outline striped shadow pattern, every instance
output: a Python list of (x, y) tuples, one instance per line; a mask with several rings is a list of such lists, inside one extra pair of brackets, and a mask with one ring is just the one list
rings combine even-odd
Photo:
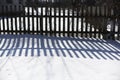
[(5, 57), (12, 56), (10, 57), (20, 56), (18, 57), (23, 56), (39, 57), (43, 56), (47, 57), (48, 56), (54, 57), (79, 58), (83, 58), (87, 59), (88, 58), (93, 59), (97, 59), (102, 60), (100, 59), (109, 60), (120, 60), (120, 43), (119, 41), (107, 40), (97, 39), (93, 38), (89, 38), (73, 37), (65, 37), (49, 36), (35, 35), (31, 35), (25, 34), (27, 35), (0, 35), (0, 57)]

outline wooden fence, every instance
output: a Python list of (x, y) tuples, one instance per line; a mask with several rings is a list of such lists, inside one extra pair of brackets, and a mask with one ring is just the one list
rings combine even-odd
[[(56, 35), (63, 36), (76, 36), (87, 37), (91, 37), (103, 39), (115, 39), (120, 40), (120, 27), (114, 22), (117, 22), (119, 20), (117, 16), (114, 15), (114, 13), (113, 9), (108, 9), (107, 6), (87, 6), (83, 5), (75, 6), (68, 6), (70, 7), (64, 6), (53, 6), (51, 5), (47, 6), (43, 5), (39, 6), (28, 6), (30, 7), (22, 6), (12, 5), (10, 6), (0, 6), (0, 34), (34, 34), (49, 35), (53, 35), (58, 36)], [(108, 22), (111, 23), (113, 22), (112, 27), (109, 24), (108, 26)]]

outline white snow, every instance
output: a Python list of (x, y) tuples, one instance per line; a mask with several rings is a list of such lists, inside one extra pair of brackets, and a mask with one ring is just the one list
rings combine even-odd
[(60, 37), (54, 37), (38, 35), (31, 35), (25, 34), (27, 35), (0, 35), (0, 80), (120, 80), (120, 41), (103, 40), (101, 39), (88, 38), (74, 37), (76, 38)]

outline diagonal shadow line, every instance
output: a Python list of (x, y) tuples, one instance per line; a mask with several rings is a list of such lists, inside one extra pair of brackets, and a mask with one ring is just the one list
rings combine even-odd
[[(4, 49), (4, 47), (6, 44), (7, 39), (3, 38), (4, 39), (0, 39), (2, 40), (0, 44), (3, 43), (0, 49), (0, 52), (3, 48)], [(1, 58), (5, 53), (5, 50), (3, 50), (1, 54), (0, 55)], [(1, 36), (1, 38), (2, 38), (2, 37)]]
[(107, 52), (102, 53), (109, 58), (109, 59), (114, 60)]
[[(25, 51), (25, 56), (26, 56), (30, 55), (30, 54), (28, 50), (30, 50), (32, 50), (30, 52), (31, 52), (31, 57), (32, 55), (32, 51), (33, 51), (32, 48), (33, 45), (32, 43), (34, 42), (31, 43), (30, 41), (31, 40), (33, 40), (32, 37), (28, 36), (27, 38), (26, 36), (27, 42), (27, 43)], [(31, 49), (30, 48), (30, 44), (31, 44), (32, 44), (32, 45), (31, 45)]]
[[(31, 56), (34, 56), (34, 49), (35, 41), (35, 37), (32, 37), (32, 47)], [(29, 44), (30, 44), (30, 43), (29, 42)]]
[(51, 43), (51, 39), (47, 38), (46, 37), (47, 46), (49, 49), (50, 56), (54, 56), (51, 50), (51, 49), (53, 45), (49, 44)]
[[(49, 39), (46, 41), (49, 43), (48, 45), (50, 49), (50, 50), (52, 52), (52, 54), (50, 53), (53, 57), (56, 54), (59, 57), (61, 55), (58, 53), (58, 50), (57, 50), (58, 49), (58, 45), (56, 45), (57, 42), (56, 42), (56, 39)], [(51, 45), (51, 48), (50, 45)], [(54, 49), (54, 50), (53, 50)], [(52, 51), (53, 51), (53, 52)]]
[[(114, 52), (109, 52), (109, 53), (108, 52), (102, 52), (103, 55), (112, 60), (116, 59), (116, 60), (120, 60), (118, 57), (120, 57), (117, 55), (117, 53)], [(115, 54), (114, 56), (113, 54)], [(116, 56), (115, 55), (116, 55)]]
[(41, 37), (41, 47), (43, 48), (44, 56), (47, 56), (47, 53), (45, 49), (45, 41), (44, 43), (45, 39), (46, 38)]
[[(12, 45), (11, 45), (10, 49), (6, 56), (14, 55), (10, 53), (13, 53), (15, 52), (14, 51), (16, 52), (16, 50), (13, 51), (14, 52), (11, 52), (10, 50), (15, 48), (15, 47), (18, 37), (13, 37), (15, 38), (12, 38), (11, 42), (14, 44)], [(14, 41), (12, 41), (12, 40), (13, 40)], [(12, 43), (10, 43), (10, 44), (11, 44)]]
[(120, 51), (118, 50), (115, 48), (114, 48), (107, 43), (103, 43), (104, 47), (105, 46), (112, 51)]
[[(96, 55), (95, 54), (95, 56), (96, 56)], [(111, 57), (110, 56), (110, 58), (111, 58)]]
[(94, 59), (94, 56), (91, 56), (94, 54), (90, 54), (88, 51), (85, 51), (85, 52), (89, 58)]
[(102, 46), (95, 43), (97, 42), (87, 42), (86, 40), (86, 43), (90, 45), (93, 49), (98, 50), (104, 50), (106, 49), (102, 48)]
[[(20, 42), (20, 35), (17, 39), (16, 37), (16, 43), (15, 47), (18, 48), (19, 47), (21, 43)], [(12, 56), (15, 56), (17, 52), (17, 48), (16, 50), (15, 48)]]
[(81, 48), (78, 44), (76, 39), (76, 41), (74, 40), (70, 40), (73, 45), (74, 45), (76, 49), (81, 49)]
[[(25, 37), (25, 44), (27, 44), (23, 46), (27, 48), (24, 49), (25, 53), (23, 54), (27, 57), (31, 52), (32, 51), (28, 52), (29, 51), (27, 50), (32, 50), (32, 46), (31, 49), (29, 48), (30, 46), (30, 37), (28, 36), (29, 37)], [(31, 44), (32, 44), (32, 43), (31, 42)]]
[[(75, 56), (79, 57), (76, 53), (74, 50), (74, 55), (77, 55)], [(89, 53), (88, 55), (90, 56)], [(67, 41), (67, 40), (66, 39), (66, 41)], [(91, 56), (91, 58), (92, 58), (92, 57)]]
[(5, 40), (0, 49), (4, 48), (5, 44), (6, 44), (7, 40), (8, 39), (4, 38), (2, 40), (1, 38), (1, 43), (4, 39)]
[(24, 36), (22, 37), (23, 41), (21, 45), (20, 52), (19, 50), (19, 55), (17, 56), (22, 56), (22, 52), (25, 44), (25, 37)]
[(115, 46), (115, 42), (113, 41), (111, 42), (107, 41), (106, 45), (108, 45), (108, 46), (116, 51), (119, 51), (120, 53), (119, 46)]
[(108, 41), (110, 40), (107, 41), (108, 43), (107, 42), (108, 46), (115, 50), (117, 52), (119, 52), (115, 54), (120, 57), (119, 53), (120, 53), (119, 47), (120, 45), (119, 41), (117, 44), (117, 41), (112, 41), (114, 40), (110, 41), (112, 40)]
[(62, 53), (63, 54), (59, 54), (60, 56), (63, 55), (65, 58), (66, 56), (66, 55), (62, 49), (62, 46), (59, 44), (62, 42), (58, 42), (61, 40), (57, 39), (56, 38), (56, 42), (59, 48)]
[(105, 60), (107, 60), (107, 58), (111, 59), (108, 57), (103, 55), (104, 52), (98, 52), (98, 54)]
[[(92, 59), (94, 59), (94, 57), (98, 59), (101, 59), (101, 57), (106, 60), (108, 58), (112, 60), (120, 60), (119, 57), (118, 53), (120, 53), (120, 52), (116, 51), (109, 50), (111, 51), (103, 50), (101, 52), (101, 48), (100, 50), (93, 50), (95, 49), (91, 50), (87, 45), (83, 43), (81, 44), (83, 45), (87, 47), (86, 49), (85, 50), (83, 46), (82, 47), (79, 41), (82, 41), (80, 40), (68, 38), (67, 39), (61, 38), (51, 37), (53, 38), (49, 37), (40, 37), (36, 36), (38, 37), (30, 36), (19, 36), (21, 37), (15, 36), (13, 36), (9, 38), (7, 37), (2, 38), (4, 39), (2, 46), (4, 47), (3, 44), (4, 44), (6, 49), (2, 48), (0, 48), (2, 52), (2, 54), (4, 54), (6, 50), (7, 52), (8, 50), (7, 55), (12, 56), (10, 55), (11, 53), (14, 57), (17, 53), (17, 50), (19, 50), (19, 55), (20, 57), (23, 53), (24, 55), (23, 50), (25, 50), (25, 56), (29, 56), (27, 55), (30, 54), (28, 50), (32, 50), (31, 55), (32, 56), (34, 56), (34, 52), (36, 48), (38, 50), (37, 54), (40, 54), (40, 49), (43, 49), (44, 51), (44, 56), (47, 56), (48, 55), (47, 51), (49, 51), (50, 55), (50, 56), (54, 56), (54, 54), (57, 54), (57, 56), (61, 56), (59, 52), (60, 51), (61, 51), (64, 57), (68, 57), (68, 54), (71, 58), (75, 57), (79, 58), (81, 54), (83, 58), (88, 58), (88, 57)], [(37, 48), (34, 47), (35, 43), (35, 39), (37, 39)], [(75, 47), (75, 43), (79, 45), (79, 47)], [(46, 40), (47, 43), (45, 43), (44, 39), (45, 40)], [(21, 43), (20, 41), (22, 39), (23, 39)], [(7, 43), (12, 43), (11, 45)], [(30, 44), (32, 44), (31, 47), (30, 46), (29, 48)], [(25, 47), (25, 43), (27, 44)], [(47, 44), (47, 48), (45, 45)], [(88, 44), (88, 41), (87, 44), (89, 45), (91, 44)], [(55, 52), (55, 53), (53, 52), (54, 50)], [(91, 43), (93, 43), (92, 41)], [(72, 47), (73, 45), (74, 47)], [(20, 45), (21, 44), (21, 47)], [(72, 43), (72, 46), (71, 45)]]
[[(85, 44), (82, 40), (79, 45), (83, 44), (82, 45), (81, 47), (83, 51), (85, 47), (86, 48), (84, 52), (85, 52), (85, 53), (81, 55), (84, 55), (86, 52), (87, 56), (93, 59), (93, 56), (97, 58), (97, 59), (101, 59), (92, 52), (91, 56), (87, 51), (87, 50), (90, 51), (93, 49), (96, 51), (97, 51), (96, 48), (95, 48), (92, 46), (88, 44)], [(83, 48), (83, 46), (84, 46), (84, 47)], [(83, 53), (83, 52), (82, 51), (82, 53)]]
[(57, 41), (56, 39), (52, 40), (51, 41), (51, 42), (54, 48), (55, 48), (55, 52), (58, 57), (60, 56), (60, 55), (57, 49), (58, 48)]
[(112, 55), (114, 54), (110, 52), (109, 54), (114, 58), (117, 60), (120, 60), (117, 55)]
[(97, 42), (97, 43), (102, 49), (110, 51), (107, 47), (102, 44), (104, 43)]
[(116, 42), (116, 46), (119, 47), (120, 47), (120, 41), (117, 40)]
[[(65, 48), (65, 49), (69, 48), (72, 49), (71, 45), (68, 43), (68, 40), (63, 40), (61, 41), (63, 45)], [(74, 57), (73, 56), (70, 52), (70, 50), (67, 50), (68, 53), (70, 57)]]
[[(65, 44), (64, 43), (67, 43), (67, 41), (61, 41), (62, 39), (60, 40), (59, 39), (54, 39), (54, 40), (52, 40), (52, 42), (55, 45), (53, 46), (55, 48), (55, 52), (57, 52), (57, 56), (60, 56), (60, 54), (59, 54), (59, 50), (61, 50), (64, 57), (67, 57), (67, 54), (66, 53), (68, 53), (70, 56), (72, 56), (72, 53), (71, 54), (69, 50), (66, 50), (66, 49), (68, 49), (68, 46), (65, 46)], [(59, 44), (61, 44), (60, 46)], [(56, 45), (55, 44), (56, 44)], [(69, 44), (68, 44), (69, 45)], [(64, 48), (63, 47), (64, 47)], [(62, 48), (63, 48), (63, 49)], [(65, 50), (66, 50), (66, 51)]]
[[(40, 49), (41, 45), (39, 44), (41, 44), (40, 39), (40, 37), (38, 36), (33, 36), (32, 41), (32, 56), (40, 56)], [(35, 51), (36, 54), (34, 54)], [(36, 48), (38, 49), (35, 49)]]
[[(92, 44), (92, 46), (88, 44), (85, 44), (82, 40), (82, 44), (89, 50), (91, 50), (91, 46), (93, 50), (94, 49), (95, 49), (93, 46)], [(94, 55), (97, 59), (101, 59), (99, 57), (94, 54), (94, 52), (91, 54)], [(90, 55), (86, 52), (89, 57), (91, 57), (91, 55)], [(96, 47), (96, 46), (95, 45), (95, 47)]]
[[(101, 54), (99, 54), (99, 51), (105, 51), (105, 49), (103, 49), (101, 45), (98, 45), (94, 42), (87, 42), (87, 44), (92, 45), (90, 46), (94, 48), (92, 49), (95, 49), (98, 54), (96, 55), (98, 55), (104, 59), (107, 59)], [(99, 60), (100, 58), (95, 55), (95, 53), (93, 53)], [(97, 52), (97, 50), (98, 50), (98, 51)]]
[(41, 45), (39, 37), (36, 37), (37, 43), (36, 41), (37, 45), (37, 49), (38, 47), (37, 52), (37, 56), (40, 56), (40, 43)]
[[(11, 52), (14, 48), (17, 40), (18, 39), (14, 37), (13, 39), (11, 36), (7, 37), (6, 38), (5, 44), (6, 43), (8, 42), (8, 44), (3, 45), (7, 47), (4, 49), (2, 54), (4, 54), (5, 51), (8, 51), (6, 55), (6, 56), (10, 56), (12, 52)], [(7, 40), (8, 40), (8, 41), (7, 42)], [(12, 45), (11, 46), (11, 44), (12, 44)]]
[(0, 44), (2, 42), (2, 38), (0, 38)]
[[(72, 52), (78, 51), (77, 49), (75, 50), (68, 50), (70, 51), (74, 51)], [(88, 51), (81, 50), (84, 51), (87, 55), (86, 51), (87, 52)], [(61, 49), (63, 51), (67, 49)], [(50, 48), (46, 49), (44, 50), (49, 50), (49, 49)], [(55, 49), (50, 49), (50, 50), (54, 50)], [(79, 50), (80, 53), (82, 51), (80, 50)], [(107, 51), (106, 53), (108, 53)], [(90, 51), (89, 50), (89, 52), (90, 52)]]
[[(73, 45), (74, 45), (76, 49), (80, 49), (80, 46), (77, 46), (77, 42), (72, 40), (70, 40)], [(76, 57), (80, 58), (78, 54), (75, 52)]]
[[(71, 48), (69, 45), (70, 44), (66, 44), (65, 46), (66, 41), (64, 40), (59, 41), (61, 42), (65, 49), (67, 49), (67, 45)], [(73, 56), (70, 52), (69, 50), (65, 50), (67, 51), (64, 53), (68, 53), (68, 54), (72, 59), (73, 57)]]
[[(106, 47), (101, 43), (96, 43), (104, 50), (106, 50)], [(110, 56), (104, 53), (108, 58), (113, 60)], [(110, 50), (109, 52), (111, 52)], [(102, 47), (102, 45), (103, 45), (103, 46)], [(108, 48), (108, 50), (109, 50), (109, 49)]]
[[(108, 45), (106, 45), (107, 49), (108, 48), (108, 46), (110, 51), (109, 50), (109, 55), (113, 56), (112, 57), (117, 59), (117, 60), (119, 59), (115, 56), (111, 54), (110, 53), (111, 52), (114, 51), (112, 52), (117, 52), (115, 50), (111, 49)], [(105, 45), (104, 42), (103, 45)], [(109, 57), (110, 59), (112, 58), (110, 57)]]
[[(119, 60), (115, 55), (114, 57), (111, 53), (110, 55), (112, 55), (112, 57), (117, 58), (115, 59)], [(105, 58), (101, 55), (104, 59), (105, 59)]]
[[(87, 44), (91, 45), (92, 48), (94, 46), (98, 49), (102, 48), (99, 46), (94, 45), (94, 43), (93, 42), (89, 43), (91, 42), (87, 42)], [(97, 57), (95, 58), (101, 59), (99, 57), (95, 55), (94, 51), (92, 54), (95, 56)], [(103, 56), (104, 55), (99, 54), (100, 56), (101, 57), (105, 59)], [(99, 53), (98, 50), (97, 53)], [(110, 51), (111, 51), (111, 50), (110, 49)], [(111, 58), (110, 57), (110, 59), (111, 59)]]
[[(70, 40), (66, 40), (66, 42), (71, 49), (78, 49), (76, 45)], [(74, 54), (73, 55), (75, 55), (78, 59), (79, 57), (78, 53), (77, 55), (75, 51)], [(72, 52), (70, 53), (72, 54)]]
[[(112, 40), (108, 41), (108, 45), (116, 51), (120, 51), (120, 48), (119, 50), (120, 46), (120, 41), (112, 41), (114, 40), (110, 41)], [(118, 49), (118, 47), (119, 47), (119, 48)]]
[[(11, 38), (6, 38), (1, 48), (4, 48), (3, 53), (2, 51), (1, 56), (3, 56), (6, 50), (4, 50), (9, 48), (7, 47), (9, 47), (11, 42)], [(8, 41), (8, 44), (5, 43)], [(11, 50), (7, 51), (10, 52), (10, 51)], [(7, 54), (6, 57), (8, 54), (7, 52)], [(6, 47), (5, 48), (5, 46), (6, 46)]]
[[(92, 54), (93, 55), (93, 52), (92, 51), (90, 52), (90, 51), (84, 51), (84, 50), (67, 50), (73, 52), (73, 53), (76, 53), (76, 51), (78, 51), (79, 53), (83, 53), (84, 55), (87, 54), (89, 58), (90, 57), (91, 59), (94, 59), (92, 56), (91, 57), (89, 55), (91, 55)], [(115, 57), (112, 55), (112, 57), (110, 56), (110, 53), (107, 52), (103, 52), (103, 53), (97, 52), (99, 54), (100, 53), (100, 55), (104, 55), (104, 59), (106, 59), (105, 56), (113, 60), (115, 58), (116, 59), (119, 60), (119, 58), (118, 57)], [(46, 48), (46, 49), (44, 49), (44, 51), (51, 51), (49, 52), (51, 54), (52, 53), (53, 54), (53, 51), (54, 49), (51, 49), (51, 48)], [(66, 49), (55, 49), (56, 50), (56, 52), (59, 52), (59, 50), (65, 53)], [(87, 56), (84, 57), (84, 58), (87, 58)], [(32, 48), (30, 50), (32, 50)], [(90, 52), (89, 54), (88, 52)], [(95, 55), (94, 57), (96, 57)], [(65, 56), (68, 57), (68, 56)], [(25, 49), (26, 50), (26, 49)], [(48, 53), (47, 54), (48, 54)], [(77, 57), (78, 58), (78, 57)], [(114, 58), (113, 57), (114, 57)], [(99, 59), (100, 59), (100, 58)]]
[[(77, 50), (79, 49), (73, 49), (61, 48), (51, 48), (47, 47), (49, 48), (34, 48), (35, 49), (56, 49), (61, 50), (59, 49), (64, 50), (71, 50), (80, 51), (84, 51), (97, 52), (97, 51), (100, 52), (104, 52), (111, 53), (109, 52), (114, 53), (119, 53), (114, 51), (101, 50), (103, 51), (99, 50), (94, 50), (84, 49), (86, 50), (82, 49)], [(11, 49), (0, 49), (3, 50), (9, 50), (20, 49), (22, 48), (15, 48)], [(32, 47), (30, 48), (26, 48), (28, 47), (24, 48), (21, 49), (33, 49)]]
[[(86, 46), (86, 50), (91, 50), (90, 46), (85, 44), (82, 40), (81, 43), (81, 45), (82, 43), (85, 48)], [(94, 58), (89, 54), (87, 52), (87, 51), (85, 51), (87, 55), (91, 58)], [(82, 49), (83, 49), (83, 48), (82, 47)]]
[[(79, 41), (76, 41), (76, 42), (80, 47), (82, 50), (83, 48), (83, 47)], [(83, 58), (87, 58), (81, 51), (80, 54), (81, 54)], [(80, 50), (81, 49), (79, 49), (79, 50)]]
[(113, 50), (111, 51), (115, 50), (113, 51), (120, 51), (110, 45), (108, 44), (110, 43), (103, 43), (104, 46), (108, 48), (108, 50)]

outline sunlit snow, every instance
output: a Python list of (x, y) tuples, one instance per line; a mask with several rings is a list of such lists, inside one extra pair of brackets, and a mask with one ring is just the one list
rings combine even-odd
[(25, 34), (27, 35), (0, 35), (0, 80), (120, 80), (120, 42), (118, 41), (106, 40), (91, 38), (85, 38), (77, 37), (73, 38), (69, 37), (54, 37), (38, 35), (31, 35)]

